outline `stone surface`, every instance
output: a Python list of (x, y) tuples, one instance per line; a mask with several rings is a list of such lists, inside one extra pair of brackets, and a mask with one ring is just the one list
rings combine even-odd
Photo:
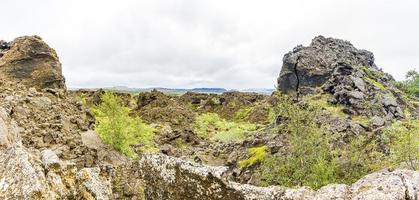
[(87, 168), (80, 170), (77, 174), (77, 179), (81, 196), (85, 199), (89, 199), (104, 200), (110, 199), (112, 193), (111, 188), (110, 181), (100, 176), (100, 169), (98, 168)]
[(366, 176), (352, 185), (350, 189), (351, 193), (350, 197), (355, 200), (356, 199), (380, 200), (403, 199), (417, 199), (419, 195), (418, 185), (419, 185), (419, 171), (403, 170), (397, 170), (393, 172), (381, 172), (370, 174)]
[(327, 81), (339, 63), (345, 62), (356, 65), (360, 64), (366, 66), (374, 66), (374, 57), (372, 53), (368, 51), (356, 49), (350, 42), (342, 40), (330, 38), (326, 38), (322, 36), (314, 37), (309, 47), (298, 46), (284, 56), (283, 60), (283, 64), (280, 75), (278, 79), (278, 87), (285, 93), (294, 93), (297, 89), (297, 84), (302, 94), (314, 92), (313, 88), (320, 86)]
[(19, 82), (29, 87), (44, 88), (65, 88), (65, 82), (62, 73), (61, 64), (55, 51), (46, 44), (40, 37), (34, 36), (23, 36), (15, 39), (9, 47), (3, 43), (0, 46), (3, 46), (2, 49), (7, 49), (0, 58), (0, 77), (2, 77), (12, 81)]

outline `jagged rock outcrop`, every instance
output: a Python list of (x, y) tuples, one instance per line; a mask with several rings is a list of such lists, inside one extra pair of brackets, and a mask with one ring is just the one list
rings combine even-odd
[(34, 87), (38, 89), (47, 88), (58, 88), (65, 89), (65, 82), (62, 73), (61, 64), (54, 49), (50, 48), (39, 36), (23, 36), (15, 39), (13, 42), (7, 43), (3, 41), (0, 42), (0, 77), (1, 77), (10, 81), (19, 82), (29, 87)]
[(350, 42), (343, 40), (318, 36), (313, 39), (311, 45), (306, 47), (298, 46), (284, 56), (282, 69), (278, 79), (278, 84), (279, 88), (283, 93), (295, 95), (299, 96), (312, 94), (323, 95), (331, 105), (343, 105), (342, 112), (350, 116), (362, 116), (375, 119), (371, 122), (375, 127), (380, 126), (384, 126), (386, 122), (396, 119), (401, 119), (405, 117), (404, 110), (407, 110), (416, 115), (419, 106), (408, 101), (402, 94), (393, 84), (394, 79), (390, 75), (385, 73), (376, 66), (374, 62), (374, 56), (370, 51), (356, 49)]
[(240, 184), (226, 180), (223, 176), (227, 169), (224, 167), (212, 167), (190, 162), (160, 154), (145, 154), (141, 159), (138, 166), (143, 175), (145, 182), (145, 198), (152, 200), (166, 199), (215, 200), (217, 199), (224, 200), (309, 200), (314, 199), (321, 200), (344, 199), (342, 200), (393, 199), (397, 200), (410, 199), (417, 199), (419, 196), (419, 172), (410, 170), (397, 170), (390, 172), (386, 171), (374, 173), (366, 176), (350, 186), (342, 184), (333, 184), (325, 186), (317, 191), (314, 191), (308, 188), (301, 188), (293, 189), (276, 186), (266, 187), (260, 187), (244, 184)]
[(309, 47), (298, 46), (284, 56), (282, 69), (278, 81), (278, 86), (284, 93), (293, 93), (298, 90), (303, 94), (314, 92), (314, 88), (322, 85), (329, 79), (334, 70), (340, 63), (344, 63), (352, 65), (360, 65), (368, 67), (375, 67), (373, 54), (368, 51), (356, 49), (350, 42), (331, 38), (326, 38), (322, 36), (318, 36), (313, 39)]

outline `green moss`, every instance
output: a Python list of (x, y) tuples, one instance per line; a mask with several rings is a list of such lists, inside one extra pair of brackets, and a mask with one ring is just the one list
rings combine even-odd
[(245, 138), (247, 134), (257, 129), (257, 126), (254, 124), (246, 122), (231, 122), (221, 118), (215, 113), (205, 113), (200, 115), (196, 118), (194, 127), (195, 131), (200, 137), (205, 139), (216, 140), (228, 143), (235, 141), (239, 141)]
[(385, 89), (386, 91), (386, 87), (380, 83), (373, 79), (369, 77), (364, 77), (364, 80), (370, 83), (376, 87), (377, 88), (384, 91)]
[(356, 122), (363, 125), (368, 125), (369, 123), (369, 118), (365, 116), (359, 115), (355, 116), (353, 116), (352, 119), (352, 121)]
[(330, 113), (334, 115), (338, 116), (342, 118), (346, 117), (346, 114), (342, 111), (343, 107), (342, 105), (338, 105), (332, 104), (328, 102), (329, 95), (323, 94), (316, 94), (318, 95), (314, 95), (305, 97), (305, 100), (311, 104), (312, 105), (316, 107), (324, 109)]
[(234, 120), (237, 121), (246, 121), (248, 118), (250, 113), (252, 112), (253, 108), (251, 107), (246, 107), (242, 108), (238, 111), (235, 113)]
[(374, 78), (379, 78), (384, 76), (384, 72), (380, 71), (376, 71), (370, 70), (370, 68), (366, 66), (363, 66), (362, 69), (366, 74), (368, 77), (372, 78), (376, 79)]
[(270, 107), (269, 109), (268, 116), (268, 122), (270, 123), (274, 121), (276, 117), (276, 115), (273, 108)]
[(384, 73), (378, 71), (378, 72), (370, 70), (369, 68), (364, 66), (362, 69), (365, 73), (367, 76), (368, 77), (364, 77), (364, 80), (370, 83), (376, 87), (377, 88), (384, 91), (385, 89), (386, 91), (386, 87), (377, 81), (378, 78), (384, 76)]
[(238, 163), (240, 168), (244, 168), (255, 165), (256, 163), (261, 162), (265, 159), (268, 154), (268, 150), (267, 146), (262, 146), (258, 147), (248, 148), (248, 153), (250, 157), (248, 159), (240, 161)]

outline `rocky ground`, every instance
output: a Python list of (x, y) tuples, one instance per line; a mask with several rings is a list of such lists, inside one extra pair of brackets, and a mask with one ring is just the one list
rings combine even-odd
[[(138, 160), (128, 158), (102, 142), (95, 132), (95, 119), (88, 107), (100, 104), (103, 91), (67, 91), (57, 54), (38, 37), (19, 37), (12, 42), (0, 41), (0, 199), (185, 199), (252, 199), (256, 200), (271, 199), (419, 199), (419, 172), (401, 169), (391, 171), (385, 170), (370, 174), (351, 185), (337, 184), (327, 185), (316, 191), (305, 187), (292, 189), (280, 186), (258, 187), (253, 185), (254, 168), (242, 169), (236, 163), (246, 157), (247, 148), (265, 144), (271, 154), (278, 154), (286, 148), (286, 138), (280, 134), (272, 134), (281, 123), (280, 116), (272, 116), (272, 108), (279, 102), (275, 96), (268, 96), (251, 93), (227, 92), (220, 95), (189, 93), (179, 96), (166, 95), (157, 91), (147, 92), (138, 95), (119, 93), (123, 104), (132, 110), (131, 115), (140, 117), (147, 123), (157, 128), (156, 145), (160, 152), (152, 154), (142, 154)], [(372, 52), (357, 49), (348, 42), (319, 36), (307, 47), (299, 46), (285, 56), (278, 84), (281, 91), (305, 102), (323, 105), (324, 114), (318, 117), (319, 123), (330, 124), (330, 131), (349, 137), (355, 137), (361, 134), (380, 134), (381, 129), (397, 120), (405, 118), (407, 113), (413, 117), (418, 117), (419, 105), (393, 86), (391, 76), (381, 71), (374, 63)], [(242, 140), (227, 143), (209, 140), (198, 136), (195, 129), (196, 117), (207, 112), (215, 113), (227, 121), (257, 124), (257, 129)]]

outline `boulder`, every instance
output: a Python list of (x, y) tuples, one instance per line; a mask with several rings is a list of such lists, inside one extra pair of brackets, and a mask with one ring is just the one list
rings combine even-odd
[(0, 76), (11, 81), (19, 82), (29, 87), (33, 87), (41, 89), (46, 88), (56, 88), (65, 89), (65, 82), (62, 73), (61, 64), (54, 49), (50, 48), (39, 36), (25, 36), (17, 38), (9, 45), (2, 42), (0, 44), (0, 49), (2, 56), (0, 56)]
[(360, 65), (370, 67), (375, 66), (373, 54), (369, 51), (356, 49), (350, 42), (338, 39), (330, 38), (326, 38), (322, 36), (314, 37), (309, 47), (298, 46), (284, 56), (282, 68), (278, 80), (278, 86), (281, 91), (288, 94), (294, 93), (298, 90), (302, 94), (314, 93), (314, 88), (323, 85), (330, 77), (339, 63), (346, 63), (352, 65)]

